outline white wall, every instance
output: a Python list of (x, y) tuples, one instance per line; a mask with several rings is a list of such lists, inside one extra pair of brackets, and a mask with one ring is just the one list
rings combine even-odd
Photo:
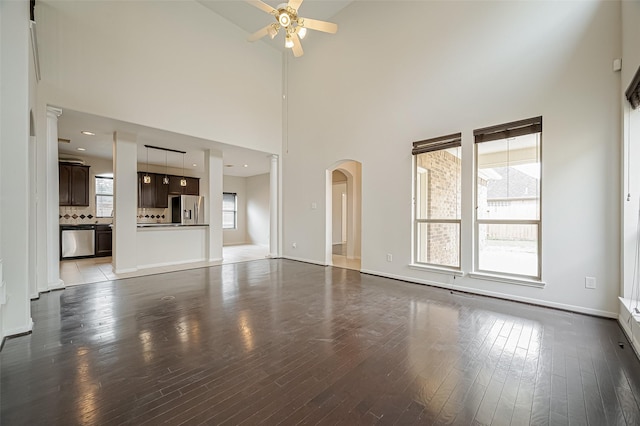
[(246, 178), (246, 187), (247, 199), (246, 203), (247, 229), (248, 242), (258, 245), (269, 247), (270, 223), (270, 207), (269, 203), (270, 191), (270, 178), (269, 174), (262, 174)]
[(228, 176), (223, 176), (223, 192), (237, 193), (237, 215), (236, 217), (237, 225), (236, 229), (227, 229), (223, 230), (223, 245), (247, 244), (248, 239), (247, 235), (246, 216), (247, 195), (246, 188), (246, 178), (242, 177)]
[(30, 87), (29, 74), (29, 60), (32, 60), (29, 48), (29, 2), (2, 1), (0, 5), (0, 85), (2, 92), (0, 99), (0, 287), (0, 337), (27, 332), (32, 328), (29, 300), (29, 234), (28, 230), (29, 222), (29, 105), (30, 93), (34, 88)]
[[(616, 316), (620, 272), (620, 209), (619, 204), (620, 74), (612, 71), (612, 59), (620, 57), (620, 2), (478, 2), (403, 2), (401, 7), (389, 7), (390, 2), (354, 2), (333, 19), (341, 26), (337, 35), (305, 39), (305, 56), (289, 61), (288, 151), (283, 157), (284, 227), (284, 255), (324, 263), (326, 169), (339, 160), (347, 158), (362, 162), (362, 269), (373, 273), (605, 315)], [(543, 253), (543, 289), (465, 277), (454, 280), (452, 276), (411, 269), (411, 142), (461, 131), (463, 136), (462, 270), (472, 271), (473, 171), (473, 129), (536, 116), (543, 115), (543, 181), (542, 185)], [(585, 275), (597, 278), (596, 290), (584, 289)], [(386, 253), (392, 253), (394, 262), (386, 262)]]
[(40, 46), (42, 76), (40, 102), (205, 139), (234, 144), (266, 152), (279, 153), (281, 148), (281, 54), (258, 43), (246, 43), (246, 33), (196, 1), (74, 1), (39, 0), (36, 8)]
[(207, 227), (190, 226), (183, 227), (138, 228), (135, 236), (136, 240), (137, 252), (137, 269), (176, 265), (186, 263), (207, 261)]

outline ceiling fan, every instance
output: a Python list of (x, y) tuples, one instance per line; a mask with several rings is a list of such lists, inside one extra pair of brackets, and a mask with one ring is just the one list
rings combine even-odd
[(267, 35), (273, 39), (278, 33), (280, 29), (284, 29), (285, 33), (285, 48), (291, 48), (295, 57), (303, 56), (303, 51), (300, 40), (304, 38), (308, 29), (320, 31), (328, 33), (335, 34), (338, 28), (337, 24), (298, 16), (298, 10), (303, 0), (291, 0), (287, 3), (283, 3), (274, 8), (260, 0), (247, 0), (247, 2), (261, 10), (275, 17), (276, 22), (268, 25), (249, 36), (248, 41), (255, 41)]

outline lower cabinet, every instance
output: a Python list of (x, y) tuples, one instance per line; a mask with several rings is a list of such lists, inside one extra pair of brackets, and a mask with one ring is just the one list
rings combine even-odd
[(96, 225), (95, 236), (95, 256), (112, 256), (112, 228), (108, 225)]

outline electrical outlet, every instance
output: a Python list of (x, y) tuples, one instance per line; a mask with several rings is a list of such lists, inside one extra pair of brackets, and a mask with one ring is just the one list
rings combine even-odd
[(297, 243), (295, 242), (292, 243), (292, 248), (295, 248), (293, 249), (297, 248)]
[(388, 253), (386, 256), (387, 263), (388, 262), (392, 262), (392, 254)]
[(312, 202), (311, 205), (311, 209), (315, 209), (313, 210), (317, 209), (317, 204), (316, 202)]
[(596, 278), (594, 277), (585, 277), (585, 288), (590, 289), (595, 289), (596, 287)]

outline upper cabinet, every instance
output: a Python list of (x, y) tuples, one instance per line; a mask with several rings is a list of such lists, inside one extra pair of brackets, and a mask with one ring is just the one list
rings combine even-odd
[[(152, 208), (156, 207), (156, 191), (157, 175), (150, 173), (138, 172), (138, 208)], [(150, 179), (150, 183), (146, 184), (144, 182), (144, 175), (148, 175)]]
[(80, 165), (68, 163), (59, 163), (59, 206), (89, 206), (89, 170), (90, 166)]
[(180, 183), (182, 177), (178, 176), (170, 176), (169, 194), (174, 195), (199, 195), (199, 178), (189, 177), (185, 177), (186, 181), (186, 186), (181, 186)]
[[(163, 179), (165, 175), (161, 174), (138, 172), (138, 208), (168, 208), (168, 199), (170, 195), (199, 195), (199, 178), (185, 177), (187, 186), (181, 186), (179, 181), (183, 178), (181, 176), (168, 175), (169, 179), (169, 184), (164, 184)], [(144, 177), (146, 173), (149, 176), (151, 181), (147, 184), (144, 183)]]

